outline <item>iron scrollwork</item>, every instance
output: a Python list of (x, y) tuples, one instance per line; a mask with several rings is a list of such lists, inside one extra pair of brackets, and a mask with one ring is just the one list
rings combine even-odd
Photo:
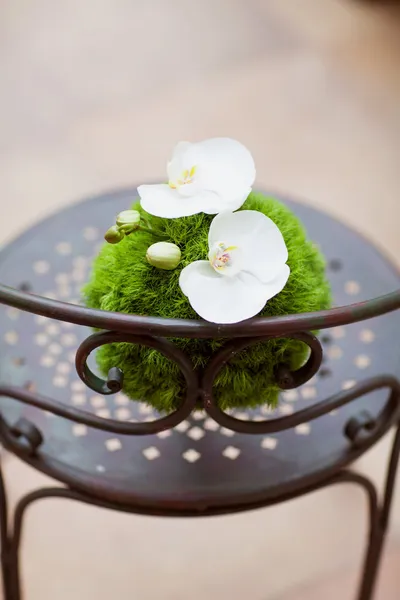
[[(87, 364), (88, 355), (101, 345), (118, 342), (141, 344), (158, 350), (179, 366), (186, 383), (186, 392), (179, 409), (154, 421), (141, 423), (128, 423), (103, 418), (23, 389), (1, 386), (0, 393), (78, 423), (113, 433), (125, 435), (142, 435), (156, 433), (175, 426), (185, 419), (196, 406), (202, 406), (210, 416), (223, 426), (242, 433), (262, 433), (282, 431), (319, 417), (362, 396), (372, 390), (386, 387), (390, 388), (390, 396), (379, 416), (373, 419), (368, 415), (359, 415), (349, 422), (344, 433), (353, 444), (364, 444), (398, 412), (398, 382), (392, 378), (382, 376), (358, 384), (355, 388), (342, 392), (292, 415), (255, 422), (242, 421), (222, 412), (214, 398), (213, 383), (218, 372), (232, 357), (250, 345), (272, 339), (285, 338), (300, 340), (311, 348), (309, 358), (299, 370), (293, 372), (284, 363), (277, 368), (275, 374), (277, 384), (282, 390), (301, 386), (315, 375), (321, 365), (322, 349), (320, 342), (310, 331), (346, 324), (381, 315), (400, 307), (400, 290), (370, 301), (319, 312), (268, 318), (254, 318), (246, 322), (223, 326), (197, 321), (143, 317), (90, 309), (37, 296), (0, 285), (0, 302), (39, 315), (47, 315), (51, 318), (105, 330), (90, 336), (81, 344), (76, 353), (76, 368), (80, 377), (88, 387), (103, 395), (114, 394), (123, 388), (123, 374), (117, 365), (109, 371), (107, 379), (103, 380), (92, 372)], [(196, 372), (189, 357), (167, 338), (222, 338), (230, 340), (212, 356), (204, 372)], [(26, 434), (14, 425), (14, 432), (8, 431), (16, 446), (27, 445), (33, 453), (39, 445), (37, 434), (36, 441), (26, 444)]]
[[(76, 354), (76, 368), (80, 377), (90, 389), (106, 396), (119, 391), (123, 388), (123, 374), (117, 365), (111, 369), (105, 381), (91, 371), (86, 362), (90, 353), (101, 345), (119, 342), (141, 344), (158, 350), (179, 366), (186, 383), (186, 393), (179, 408), (174, 412), (154, 421), (139, 423), (123, 422), (98, 416), (19, 387), (0, 385), (0, 395), (49, 412), (74, 422), (111, 433), (130, 436), (151, 434), (172, 428), (182, 421), (199, 405), (220, 425), (240, 433), (261, 434), (283, 431), (320, 417), (375, 390), (388, 389), (389, 393), (385, 403), (376, 416), (361, 411), (349, 420), (343, 433), (348, 438), (350, 446), (344, 462), (336, 461), (327, 472), (317, 474), (314, 479), (304, 475), (299, 486), (290, 492), (284, 488), (271, 500), (254, 501), (254, 508), (294, 498), (306, 492), (342, 482), (350, 482), (364, 487), (369, 501), (369, 520), (370, 528), (359, 595), (359, 600), (371, 600), (389, 517), (400, 452), (400, 383), (396, 378), (384, 375), (360, 382), (352, 388), (341, 392), (291, 415), (254, 422), (240, 420), (222, 411), (212, 393), (215, 378), (223, 366), (238, 353), (253, 344), (276, 338), (298, 339), (310, 347), (310, 357), (298, 371), (292, 371), (284, 364), (275, 370), (276, 383), (282, 389), (291, 389), (302, 385), (313, 377), (321, 365), (322, 349), (318, 340), (310, 331), (342, 325), (381, 315), (400, 308), (400, 290), (371, 301), (314, 313), (268, 318), (255, 318), (243, 323), (221, 326), (204, 322), (143, 317), (93, 310), (40, 297), (0, 285), (0, 303), (33, 313), (76, 324), (104, 330), (87, 338), (80, 346)], [(83, 485), (79, 474), (42, 451), (43, 436), (36, 426), (24, 418), (11, 425), (0, 414), (0, 439), (5, 447), (35, 468), (64, 483), (65, 488), (45, 488), (27, 495), (18, 503), (10, 530), (6, 493), (0, 465), (0, 507), (1, 563), (6, 600), (20, 600), (19, 549), (24, 513), (33, 501), (49, 497), (67, 497), (94, 505), (121, 511), (149, 514), (199, 515), (199, 511), (178, 503), (173, 509), (161, 502), (155, 507), (152, 503), (142, 505), (133, 494), (124, 504), (103, 481), (92, 481), (89, 487)], [(346, 470), (346, 465), (358, 457), (396, 423), (397, 431), (391, 453), (382, 504), (372, 483), (365, 477)], [(196, 372), (189, 357), (169, 340), (176, 337), (229, 339), (210, 360), (204, 372)], [(201, 507), (202, 514), (222, 514), (233, 511), (231, 506), (205, 506)], [(236, 510), (244, 509), (238, 503)]]
[[(91, 352), (103, 345), (120, 342), (144, 345), (156, 349), (178, 364), (186, 383), (186, 394), (179, 409), (168, 415), (150, 422), (134, 424), (128, 424), (129, 429), (125, 432), (131, 435), (155, 433), (177, 425), (186, 418), (195, 407), (202, 408), (217, 422), (222, 426), (237, 432), (251, 434), (269, 434), (287, 430), (320, 417), (377, 389), (388, 388), (390, 393), (379, 415), (374, 418), (364, 411), (350, 419), (345, 428), (344, 433), (353, 445), (360, 447), (369, 443), (400, 411), (400, 386), (395, 378), (387, 376), (378, 377), (360, 383), (350, 390), (343, 391), (323, 401), (287, 416), (267, 419), (255, 422), (241, 420), (221, 410), (213, 394), (213, 385), (216, 377), (222, 368), (236, 355), (252, 345), (270, 340), (283, 338), (301, 341), (309, 347), (310, 353), (304, 365), (294, 372), (285, 364), (280, 365), (275, 372), (277, 386), (284, 390), (297, 388), (313, 378), (319, 369), (323, 358), (323, 352), (321, 344), (316, 336), (309, 332), (299, 332), (284, 336), (274, 335), (229, 340), (216, 352), (211, 356), (208, 364), (202, 372), (195, 370), (189, 357), (171, 341), (157, 337), (103, 331), (89, 336), (79, 347), (76, 356), (76, 368), (79, 376), (86, 385), (98, 393), (106, 395), (114, 393), (122, 388), (123, 374), (117, 366), (110, 369), (108, 380), (103, 380), (92, 372), (86, 363)], [(117, 386), (113, 380), (115, 372), (119, 372)], [(87, 414), (89, 420), (93, 417)]]

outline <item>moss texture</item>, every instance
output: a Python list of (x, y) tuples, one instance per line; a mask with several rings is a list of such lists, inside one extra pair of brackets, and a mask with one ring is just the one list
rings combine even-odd
[[(135, 232), (116, 245), (105, 244), (94, 262), (91, 279), (83, 291), (87, 306), (117, 312), (165, 317), (199, 319), (180, 289), (178, 282), (181, 269), (193, 261), (208, 258), (208, 232), (213, 216), (203, 214), (177, 219), (162, 219), (143, 212), (138, 203), (132, 207), (142, 212), (152, 227), (164, 231), (182, 250), (182, 261), (175, 271), (163, 271), (150, 266), (145, 259), (146, 250), (155, 240), (150, 234), (140, 231)], [(283, 234), (288, 250), (291, 273), (287, 284), (280, 294), (270, 300), (259, 315), (272, 316), (305, 312), (329, 308), (331, 301), (330, 288), (325, 276), (325, 261), (314, 244), (307, 239), (303, 226), (289, 209), (276, 199), (252, 191), (242, 208), (261, 211), (275, 222)], [(283, 362), (295, 369), (302, 365), (307, 357), (308, 349), (300, 342), (282, 339), (259, 343), (237, 355), (220, 373), (215, 381), (214, 392), (221, 408), (252, 407), (262, 404), (276, 405), (279, 391), (273, 380), (273, 372), (276, 365)], [(97, 362), (102, 373), (106, 375), (111, 367), (118, 366), (124, 371), (124, 391), (130, 398), (145, 401), (161, 412), (169, 412), (179, 405), (185, 390), (184, 380), (177, 366), (155, 350), (131, 344), (119, 343), (101, 347), (97, 353)], [(190, 355), (195, 367), (204, 367), (211, 353), (223, 344), (223, 340), (180, 340), (173, 341)]]

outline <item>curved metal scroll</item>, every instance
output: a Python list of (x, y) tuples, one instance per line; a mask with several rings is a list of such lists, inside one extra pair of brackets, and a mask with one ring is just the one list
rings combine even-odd
[[(123, 373), (118, 367), (113, 367), (109, 372), (108, 379), (104, 380), (93, 373), (87, 365), (87, 360), (92, 351), (104, 345), (115, 343), (128, 343), (138, 345), (142, 345), (157, 350), (178, 365), (186, 381), (188, 390), (198, 386), (198, 380), (189, 357), (179, 348), (167, 339), (134, 334), (121, 333), (113, 331), (105, 331), (93, 334), (84, 340), (77, 350), (75, 364), (78, 375), (86, 385), (96, 392), (105, 395), (114, 394), (122, 389)], [(118, 370), (120, 374), (119, 377), (115, 377), (115, 372)], [(114, 376), (110, 378), (110, 373)]]
[(380, 376), (359, 383), (349, 390), (340, 392), (323, 401), (296, 412), (291, 415), (254, 422), (245, 421), (234, 417), (222, 411), (215, 400), (210, 387), (211, 373), (205, 392), (204, 408), (209, 415), (222, 426), (240, 433), (257, 434), (271, 434), (290, 429), (307, 422), (314, 420), (367, 394), (383, 388), (389, 388), (389, 396), (377, 418), (370, 422), (367, 427), (359, 427), (354, 437), (348, 436), (353, 445), (360, 447), (369, 443), (381, 432), (382, 428), (386, 428), (397, 421), (400, 415), (400, 382), (392, 376)]
[(312, 378), (317, 372), (321, 364), (323, 356), (323, 352), (321, 344), (314, 334), (307, 332), (299, 332), (284, 336), (281, 335), (234, 339), (228, 342), (212, 356), (203, 376), (202, 380), (203, 396), (206, 402), (209, 395), (212, 394), (212, 388), (215, 378), (222, 368), (236, 355), (248, 347), (253, 345), (274, 339), (288, 339), (301, 341), (308, 346), (310, 350), (310, 354), (305, 364), (297, 370), (291, 371), (288, 365), (282, 364), (276, 369), (275, 378), (278, 385), (281, 389), (292, 389), (304, 384)]
[[(111, 433), (122, 435), (145, 435), (157, 433), (172, 428), (188, 417), (195, 407), (198, 393), (197, 379), (194, 375), (188, 383), (186, 397), (179, 408), (172, 413), (153, 421), (138, 423), (125, 422), (112, 419), (99, 417), (93, 414), (58, 401), (29, 391), (23, 388), (9, 385), (0, 385), (0, 397), (4, 396), (51, 413), (77, 423), (85, 424), (90, 427)], [(0, 438), (6, 438), (7, 445), (20, 452), (30, 454), (34, 452), (38, 435), (34, 432), (27, 438), (25, 425), (23, 436), (20, 431), (20, 423), (10, 427), (0, 416)]]
[[(122, 389), (123, 379), (123, 372), (117, 367), (111, 367), (106, 381), (92, 372), (87, 363), (88, 358), (92, 351), (104, 345), (115, 343), (129, 343), (149, 347), (157, 350), (169, 359), (177, 363), (188, 385), (195, 373), (189, 357), (173, 343), (166, 339), (132, 334), (127, 334), (110, 331), (95, 333), (84, 340), (78, 348), (75, 361), (76, 371), (83, 382), (91, 389), (99, 394), (106, 395), (117, 393)], [(311, 379), (317, 372), (322, 362), (323, 352), (320, 342), (313, 334), (306, 332), (301, 332), (286, 336), (286, 339), (299, 340), (307, 345), (310, 349), (310, 354), (305, 364), (297, 370), (291, 371), (289, 365), (280, 364), (275, 373), (276, 381), (281, 389), (290, 389), (298, 387)], [(229, 341), (212, 356), (203, 376), (203, 398), (206, 394), (204, 386), (211, 386), (217, 374), (231, 358), (249, 346), (275, 339), (279, 340), (280, 336), (265, 336), (260, 338), (241, 338)]]
[[(349, 423), (345, 433), (353, 444), (364, 444), (372, 439), (385, 422), (392, 421), (399, 411), (400, 385), (393, 377), (383, 376), (361, 383), (353, 388), (289, 416), (258, 422), (245, 422), (224, 413), (218, 406), (213, 396), (212, 387), (216, 374), (229, 359), (246, 346), (265, 340), (284, 337), (301, 340), (311, 348), (311, 354), (306, 364), (297, 371), (292, 372), (284, 364), (276, 370), (276, 381), (282, 389), (297, 387), (310, 379), (320, 366), (322, 355), (321, 347), (316, 337), (304, 330), (323, 329), (375, 317), (400, 308), (400, 290), (369, 301), (324, 311), (267, 318), (257, 317), (234, 325), (218, 325), (199, 320), (186, 320), (145, 317), (90, 309), (37, 296), (0, 285), (0, 303), (33, 313), (64, 321), (108, 330), (91, 336), (80, 345), (76, 357), (77, 370), (82, 380), (94, 391), (108, 395), (121, 389), (123, 374), (117, 367), (111, 369), (106, 381), (93, 374), (87, 365), (87, 358), (92, 350), (104, 344), (119, 342), (140, 344), (157, 349), (170, 359), (177, 363), (186, 381), (186, 396), (180, 407), (174, 412), (155, 421), (142, 423), (127, 423), (103, 418), (13, 386), (0, 386), (0, 395), (4, 395), (74, 421), (105, 431), (127, 435), (142, 435), (159, 432), (172, 427), (184, 420), (195, 407), (198, 400), (202, 398), (206, 412), (223, 426), (242, 433), (271, 433), (284, 430), (319, 417), (376, 389), (387, 387), (391, 390), (388, 401), (376, 420), (365, 414)], [(200, 380), (187, 355), (165, 337), (233, 339), (214, 355)], [(11, 437), (19, 447), (25, 444), (27, 437), (26, 424), (20, 424)], [(39, 438), (29, 433), (28, 451), (34, 451)]]
[[(126, 423), (112, 419), (106, 419), (24, 389), (0, 384), (0, 396), (6, 396), (76, 422), (101, 430), (122, 435), (146, 435), (172, 428), (188, 417), (198, 403), (202, 401), (205, 411), (222, 426), (240, 433), (265, 434), (283, 431), (320, 417), (377, 389), (389, 388), (390, 394), (383, 408), (375, 419), (363, 413), (350, 420), (344, 432), (354, 446), (360, 447), (368, 444), (400, 416), (400, 384), (393, 376), (376, 377), (360, 383), (350, 390), (343, 391), (323, 401), (287, 416), (253, 422), (240, 420), (222, 411), (218, 405), (212, 390), (215, 377), (224, 365), (239, 352), (250, 345), (278, 337), (243, 338), (227, 342), (211, 359), (202, 376), (197, 373), (187, 355), (174, 344), (167, 339), (114, 332), (101, 332), (90, 336), (79, 347), (76, 357), (77, 370), (82, 380), (98, 393), (111, 394), (117, 390), (110, 387), (110, 383), (96, 376), (88, 367), (87, 360), (93, 350), (105, 344), (119, 342), (140, 344), (159, 350), (168, 358), (177, 363), (186, 381), (186, 396), (178, 409), (170, 414), (154, 421), (139, 423)], [(311, 352), (306, 364), (296, 371), (291, 372), (286, 368), (278, 368), (277, 381), (281, 388), (286, 389), (301, 385), (313, 377), (321, 364), (322, 348), (317, 338), (309, 332), (300, 332), (286, 337), (302, 341), (310, 347)], [(20, 452), (33, 454), (41, 443), (40, 432), (32, 431), (28, 423), (18, 423), (11, 428), (4, 423), (2, 428), (4, 437), (8, 426), (7, 443)]]

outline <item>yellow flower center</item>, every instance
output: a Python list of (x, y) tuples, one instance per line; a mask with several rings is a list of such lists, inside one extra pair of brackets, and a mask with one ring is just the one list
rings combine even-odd
[(193, 178), (196, 172), (197, 166), (195, 165), (193, 166), (192, 166), (190, 170), (188, 169), (183, 170), (180, 178), (179, 178), (174, 182), (170, 180), (168, 184), (171, 189), (176, 189), (181, 186), (189, 184), (193, 182)]

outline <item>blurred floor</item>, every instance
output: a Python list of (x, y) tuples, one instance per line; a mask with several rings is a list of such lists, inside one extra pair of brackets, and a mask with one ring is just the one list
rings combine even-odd
[[(254, 153), (260, 186), (290, 193), (343, 219), (372, 238), (400, 263), (399, 217), (400, 95), (400, 16), (397, 7), (338, 0), (154, 0), (67, 0), (4, 0), (0, 5), (0, 242), (6, 241), (47, 213), (91, 193), (162, 177), (171, 148), (178, 139), (194, 140), (219, 135), (237, 137)], [(366, 525), (360, 493), (345, 486), (275, 508), (246, 515), (196, 522), (128, 517), (51, 500), (33, 508), (27, 526), (23, 558), (27, 600), (81, 599), (137, 596), (140, 600), (192, 598), (283, 600), (306, 598), (352, 598), (352, 574), (358, 565)], [(400, 534), (400, 497), (397, 493), (385, 570), (377, 600), (397, 599), (400, 583), (398, 574)], [(14, 497), (44, 480), (9, 456), (6, 465)], [(359, 468), (381, 481), (386, 440), (360, 462)]]
[[(358, 575), (353, 571), (340, 571), (325, 580), (317, 583), (298, 588), (295, 593), (291, 593), (283, 597), (279, 596), (275, 600), (332, 600), (354, 598), (348, 590), (355, 589), (358, 582)], [(398, 570), (400, 562), (400, 549), (396, 549), (392, 547), (385, 553), (381, 570), (379, 581), (377, 587), (377, 600), (397, 600), (399, 596), (400, 584), (400, 576)]]

